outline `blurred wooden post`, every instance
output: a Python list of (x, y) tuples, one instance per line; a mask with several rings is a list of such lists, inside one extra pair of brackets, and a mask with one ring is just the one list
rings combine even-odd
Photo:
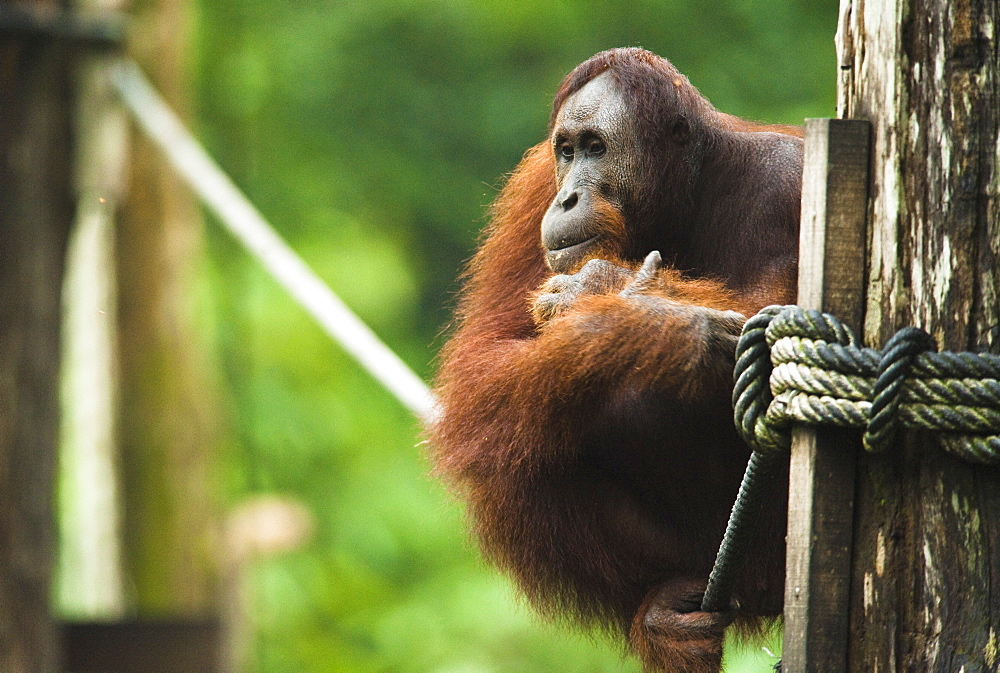
[[(216, 587), (217, 520), (209, 473), (218, 438), (214, 372), (197, 315), (197, 265), (201, 250), (201, 218), (197, 204), (147, 139), (137, 132), (130, 139), (129, 187), (121, 203), (116, 240), (120, 396), (119, 433), (124, 573), (130, 607), (141, 617), (192, 617), (214, 615), (218, 609)], [(138, 61), (175, 109), (184, 110), (187, 102), (189, 51), (189, 0), (142, 0), (132, 5), (132, 23), (128, 52)]]
[[(0, 21), (0, 671), (7, 673), (51, 673), (59, 668), (55, 626), (49, 611), (51, 569), (54, 547), (53, 485), (57, 443), (60, 300), (66, 243), (74, 212), (71, 177), (72, 119), (71, 44), (29, 31), (12, 32), (5, 19)], [(30, 10), (59, 5), (29, 0), (22, 8)]]
[(74, 163), (74, 184), (77, 201), (76, 219), (69, 247), (63, 297), (61, 401), (57, 607), (61, 615), (79, 618), (108, 618), (122, 615), (124, 604), (121, 574), (119, 508), (117, 481), (116, 409), (117, 385), (115, 361), (116, 323), (113, 258), (115, 218), (124, 187), (124, 164), (127, 153), (127, 121), (107, 78), (108, 66), (120, 56), (125, 27), (123, 0), (76, 0), (75, 16), (90, 16), (94, 25), (104, 25), (104, 34), (118, 38), (101, 50), (92, 45), (78, 51), (74, 67), (78, 97), (74, 116), (77, 141)]
[[(840, 432), (796, 427), (791, 452), (783, 662), (786, 673), (839, 673), (846, 671), (853, 502), (857, 439)], [(867, 197), (869, 123), (861, 121), (811, 119), (806, 122), (806, 147), (803, 183), (798, 302), (802, 306), (835, 314), (854, 330), (860, 329), (864, 296), (865, 224)]]
[[(887, 0), (877, 3), (843, 2), (837, 41), (840, 73), (838, 115), (871, 120), (873, 128), (870, 265), (865, 331), (868, 344), (881, 344), (900, 327), (916, 325), (932, 333), (941, 349), (1000, 352), (1000, 53), (997, 49), (1000, 7), (996, 0)], [(931, 434), (903, 433), (883, 455), (863, 456), (859, 473), (850, 625), (851, 635), (850, 672), (881, 671), (936, 672), (1000, 670), (1000, 594), (995, 587), (1000, 570), (1000, 470), (970, 465), (943, 455)]]

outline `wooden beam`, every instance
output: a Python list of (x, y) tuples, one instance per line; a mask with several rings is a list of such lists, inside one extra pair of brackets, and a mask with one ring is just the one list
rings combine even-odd
[[(842, 673), (847, 668), (847, 641), (856, 454), (859, 441), (842, 432), (795, 427), (791, 452), (783, 662), (786, 673)], [(807, 119), (800, 244), (798, 305), (833, 313), (856, 332), (860, 329), (864, 307), (869, 140), (870, 130), (868, 122), (852, 120)]]
[(73, 673), (213, 673), (220, 670), (222, 640), (220, 624), (214, 620), (131, 620), (116, 622), (67, 622), (60, 625), (63, 655), (63, 670)]

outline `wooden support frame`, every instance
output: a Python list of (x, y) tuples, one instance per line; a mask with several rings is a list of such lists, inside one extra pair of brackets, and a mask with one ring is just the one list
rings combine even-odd
[(60, 625), (63, 669), (74, 673), (215, 673), (222, 670), (224, 630), (217, 620), (152, 620), (135, 619), (115, 622), (65, 622)]
[[(859, 441), (837, 431), (794, 428), (791, 452), (783, 662), (785, 673), (840, 673), (847, 670), (849, 600), (856, 454)], [(806, 121), (800, 248), (798, 303), (804, 307), (834, 313), (859, 334), (864, 310), (870, 129), (869, 122), (854, 120), (810, 119)]]

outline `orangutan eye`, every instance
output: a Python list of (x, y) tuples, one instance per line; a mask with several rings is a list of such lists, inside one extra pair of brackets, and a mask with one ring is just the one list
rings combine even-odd
[(572, 145), (567, 143), (564, 143), (558, 146), (557, 151), (558, 155), (563, 159), (568, 160), (572, 160), (574, 156), (574, 149)]
[(589, 155), (594, 158), (599, 158), (605, 154), (607, 149), (604, 143), (600, 139), (595, 139), (588, 144), (587, 149)]

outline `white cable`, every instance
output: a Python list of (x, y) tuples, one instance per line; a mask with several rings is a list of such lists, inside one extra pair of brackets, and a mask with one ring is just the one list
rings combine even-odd
[(434, 412), (434, 398), (427, 385), (346, 306), (280, 237), (191, 134), (151, 85), (134, 62), (124, 61), (115, 65), (111, 74), (113, 84), (125, 105), (148, 136), (157, 145), (180, 176), (224, 225), (292, 296), (315, 318), (328, 334), (350, 354), (405, 406), (424, 420), (430, 420)]

